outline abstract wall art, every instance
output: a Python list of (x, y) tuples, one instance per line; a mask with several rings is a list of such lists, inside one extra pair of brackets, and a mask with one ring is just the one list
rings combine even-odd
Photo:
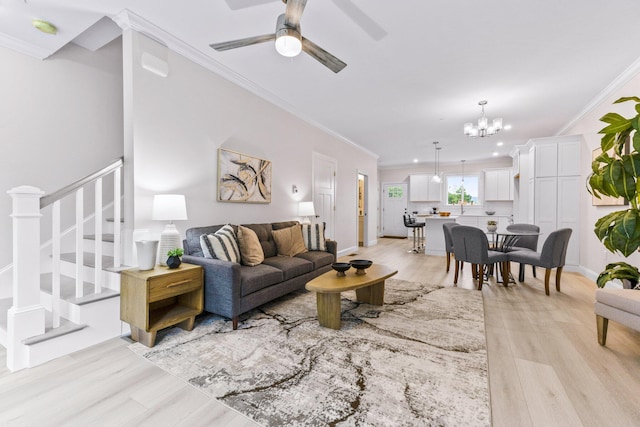
[(271, 203), (272, 166), (270, 161), (225, 149), (220, 148), (218, 152), (218, 192), (217, 200), (223, 202), (260, 203)]

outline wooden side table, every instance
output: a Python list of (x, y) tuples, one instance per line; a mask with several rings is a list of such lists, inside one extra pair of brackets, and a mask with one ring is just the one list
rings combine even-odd
[(176, 325), (183, 329), (190, 331), (194, 326), (195, 316), (203, 312), (203, 270), (201, 266), (183, 263), (177, 268), (171, 269), (157, 265), (153, 270), (146, 270), (142, 271), (136, 268), (122, 271), (120, 313), (121, 320), (131, 324), (131, 338), (149, 347), (154, 347), (157, 331), (170, 326)]

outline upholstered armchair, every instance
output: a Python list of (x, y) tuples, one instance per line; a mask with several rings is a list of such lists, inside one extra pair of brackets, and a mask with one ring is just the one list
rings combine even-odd
[[(455, 222), (444, 222), (443, 225), (443, 229), (445, 241), (446, 261), (446, 272), (448, 273), (450, 269), (451, 255), (454, 251), (452, 232), (453, 227), (461, 226)], [(462, 265), (459, 267), (462, 268)]]
[(631, 289), (597, 289), (595, 295), (596, 300), (594, 307), (597, 323), (598, 341), (603, 347), (606, 343), (608, 325), (608, 321), (612, 320), (638, 331), (640, 331), (640, 291)]
[[(519, 236), (514, 246), (511, 246), (509, 251), (524, 250), (537, 251), (539, 235), (533, 235), (531, 236)], [(505, 230), (514, 232), (523, 231), (539, 233), (540, 231), (540, 227), (534, 224), (520, 223), (515, 224), (509, 224)], [(524, 281), (525, 273), (524, 264), (519, 264), (519, 280), (520, 282)], [(536, 268), (533, 264), (532, 268), (534, 277), (536, 277)]]

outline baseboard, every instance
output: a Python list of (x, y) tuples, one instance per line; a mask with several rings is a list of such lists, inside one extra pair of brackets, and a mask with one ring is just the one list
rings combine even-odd
[(351, 254), (351, 253), (355, 253), (359, 250), (358, 246), (351, 246), (353, 247), (346, 248), (337, 252), (338, 257), (339, 257)]

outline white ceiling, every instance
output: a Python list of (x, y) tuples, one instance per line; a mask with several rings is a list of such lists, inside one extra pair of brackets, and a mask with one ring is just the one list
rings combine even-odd
[[(302, 117), (378, 155), (380, 166), (410, 165), (414, 158), (431, 163), (434, 156), (432, 140), (440, 141), (442, 162), (488, 158), (495, 152), (503, 157), (516, 145), (525, 143), (531, 138), (556, 135), (589, 107), (609, 85), (640, 69), (636, 61), (640, 56), (640, 2), (636, 0), (520, 0), (395, 1), (385, 0), (309, 0), (301, 20), (302, 34), (349, 65), (336, 75), (306, 54), (290, 59), (279, 56), (270, 42), (223, 52), (215, 52), (208, 44), (274, 32), (277, 17), (286, 7), (280, 0), (83, 0), (0, 0), (0, 45), (43, 59), (81, 35), (80, 46), (97, 45), (86, 40), (94, 35), (100, 46), (113, 38), (113, 31), (100, 18), (113, 17), (126, 10), (165, 32), (155, 38), (170, 37), (181, 42), (259, 88), (258, 92)], [(489, 100), (486, 110), (488, 118), (500, 117), (513, 128), (490, 138), (469, 139), (462, 134), (462, 125), (480, 116), (479, 100)], [(56, 37), (40, 33), (29, 25), (32, 18), (47, 19), (60, 29)]]

